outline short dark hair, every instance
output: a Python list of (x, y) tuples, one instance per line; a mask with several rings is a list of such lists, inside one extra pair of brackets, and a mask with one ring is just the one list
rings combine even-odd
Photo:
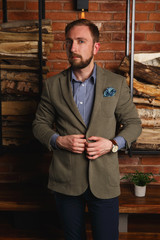
[(80, 20), (76, 20), (68, 24), (65, 29), (65, 36), (66, 36), (68, 32), (69, 32), (72, 27), (77, 26), (88, 26), (92, 35), (94, 43), (95, 42), (99, 42), (99, 32), (98, 28), (95, 24), (90, 21), (86, 19), (78, 19)]

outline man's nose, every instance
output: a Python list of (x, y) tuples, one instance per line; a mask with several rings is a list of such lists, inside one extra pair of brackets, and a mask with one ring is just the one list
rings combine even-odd
[(70, 50), (72, 52), (77, 52), (77, 44), (74, 40), (71, 45)]

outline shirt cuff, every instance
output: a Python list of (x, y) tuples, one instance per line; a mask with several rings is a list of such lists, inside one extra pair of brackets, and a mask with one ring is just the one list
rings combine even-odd
[(59, 149), (56, 143), (56, 140), (59, 135), (60, 134), (54, 133), (56, 134), (53, 134), (50, 141), (50, 146), (51, 144), (52, 148), (57, 149)]
[(114, 139), (116, 142), (118, 146), (118, 150), (123, 149), (121, 148), (125, 148), (126, 142), (126, 141), (123, 137), (119, 136), (115, 137)]

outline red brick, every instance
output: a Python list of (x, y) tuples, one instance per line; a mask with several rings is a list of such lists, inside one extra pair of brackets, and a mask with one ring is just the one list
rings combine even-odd
[(160, 13), (154, 12), (156, 13), (150, 13), (149, 16), (149, 20), (156, 21), (160, 21)]
[[(156, 174), (154, 177), (156, 181), (155, 183), (154, 181), (154, 184), (158, 184), (159, 186), (160, 182), (160, 176), (156, 176)], [(152, 184), (153, 184), (153, 183), (152, 182)]]
[(123, 30), (123, 25), (119, 22), (107, 22), (103, 24), (103, 29), (106, 31), (118, 31)]
[(54, 40), (57, 41), (65, 41), (65, 36), (64, 32), (62, 33), (55, 33), (54, 36)]
[(141, 51), (146, 52), (156, 52), (160, 51), (160, 44), (159, 43), (155, 44), (156, 43), (151, 44), (148, 42), (149, 43), (146, 42), (144, 43), (135, 43), (135, 51), (139, 52), (137, 51), (143, 52)]
[(58, 10), (62, 10), (62, 5), (63, 7), (62, 3), (57, 1), (58, 2), (53, 2), (55, 1), (51, 2), (53, 1), (49, 2), (46, 2), (46, 12), (47, 10), (51, 11)]
[(145, 41), (145, 33), (135, 33), (135, 41)]
[(120, 173), (124, 173), (125, 174), (130, 173), (134, 173), (136, 170), (141, 171), (143, 172), (143, 168), (140, 166), (132, 166), (128, 165), (130, 166), (124, 165), (126, 166), (120, 165), (119, 169), (120, 167)]
[(65, 52), (52, 52), (48, 57), (49, 60), (67, 60), (67, 56)]
[(146, 37), (146, 40), (149, 41), (160, 41), (160, 33), (153, 33), (149, 34), (149, 32)]
[(143, 11), (141, 12), (148, 11), (154, 11), (156, 8), (156, 4), (154, 3), (136, 3), (135, 7), (136, 5), (136, 11)]
[(33, 13), (29, 12), (8, 12), (8, 19), (11, 20), (32, 20), (30, 19), (35, 20), (39, 19), (38, 18), (38, 12), (31, 12)]
[(73, 10), (74, 9), (74, 5), (73, 1), (68, 2), (64, 3), (63, 10)]
[(53, 22), (52, 24), (53, 32), (58, 31), (64, 31), (66, 26), (66, 23), (64, 22)]
[(58, 42), (54, 41), (53, 44), (52, 50), (63, 50), (64, 48), (63, 47), (63, 43), (62, 42)]
[(114, 57), (114, 53), (108, 52), (109, 53), (105, 52), (100, 52), (95, 56), (95, 60), (112, 60), (116, 57)]
[(138, 165), (140, 162), (140, 158), (138, 156), (130, 157), (127, 155), (123, 155), (125, 156), (119, 156), (119, 164), (124, 165)]
[(125, 56), (125, 50), (122, 52), (116, 52), (115, 55), (115, 60), (122, 60)]
[(125, 41), (126, 37), (126, 34), (124, 33), (113, 33), (112, 36), (112, 40), (115, 41)]
[(113, 71), (117, 70), (120, 64), (120, 62), (115, 62), (111, 61), (113, 62), (105, 62), (105, 68), (109, 70)]
[(99, 5), (97, 2), (89, 2), (89, 11), (98, 11)]
[(153, 31), (154, 29), (154, 23), (148, 22), (144, 23), (139, 23), (139, 25), (138, 26), (140, 31)]
[(100, 42), (110, 42), (111, 40), (111, 33), (106, 33), (102, 32), (101, 34), (100, 32)]
[(32, 10), (33, 12), (33, 10), (37, 11), (38, 9), (38, 1), (36, 2), (26, 2), (26, 10)]
[(124, 3), (101, 3), (100, 6), (100, 10), (103, 11), (111, 11), (109, 12), (114, 11), (118, 12), (117, 11), (117, 10), (120, 11), (125, 11), (126, 9), (126, 4)]
[(148, 157), (143, 156), (141, 162), (142, 160), (142, 164), (145, 165), (160, 165), (160, 156), (146, 156)]
[(68, 62), (53, 62), (52, 65), (53, 70), (63, 70), (69, 67), (69, 66)]
[(63, 21), (66, 20), (71, 21), (76, 19), (77, 13), (75, 12), (63, 12), (63, 15), (62, 12), (46, 12), (46, 18), (51, 19), (54, 21), (63, 20)]
[(152, 166), (144, 166), (143, 169), (143, 171), (147, 173), (148, 171), (148, 173), (152, 172), (154, 174), (160, 174), (160, 167), (156, 166), (158, 167)]
[(135, 21), (147, 21), (148, 19), (148, 13), (136, 13), (135, 16)]
[(114, 13), (113, 15), (113, 19), (116, 20), (122, 21), (126, 21), (126, 13)]
[(160, 32), (160, 23), (155, 23), (155, 30)]
[(7, 5), (7, 11), (10, 10), (24, 10), (24, 2), (22, 1), (18, 2), (20, 1), (16, 1), (10, 2), (8, 0)]
[(86, 12), (86, 17), (88, 20), (95, 21), (108, 21), (112, 19), (112, 14), (108, 13), (106, 13), (100, 12), (102, 13), (97, 12), (93, 13), (94, 12)]
[(108, 43), (103, 43), (102, 41), (100, 48), (101, 51), (113, 50), (116, 51), (124, 51), (125, 49), (125, 43), (120, 43), (116, 42), (112, 43), (114, 42)]

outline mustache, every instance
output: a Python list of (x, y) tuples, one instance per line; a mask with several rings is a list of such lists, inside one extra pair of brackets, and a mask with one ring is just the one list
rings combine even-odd
[(76, 54), (74, 53), (70, 53), (69, 57), (72, 58), (73, 57), (77, 57), (81, 58), (81, 55)]

